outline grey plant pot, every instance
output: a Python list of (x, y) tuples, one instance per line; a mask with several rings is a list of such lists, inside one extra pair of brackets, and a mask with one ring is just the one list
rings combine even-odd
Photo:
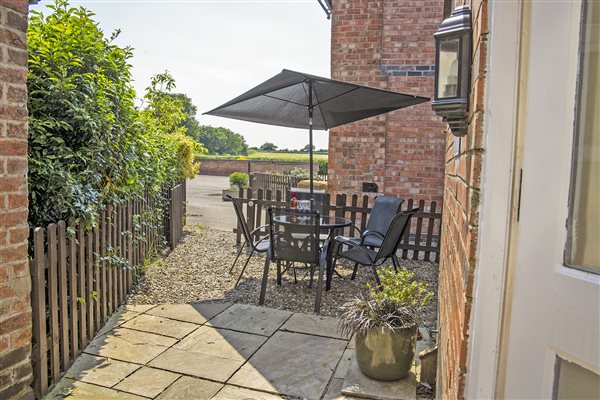
[(415, 352), (417, 325), (394, 332), (379, 329), (370, 331), (365, 334), (358, 334), (355, 336), (356, 350), (356, 358), (358, 366), (362, 373), (371, 378), (378, 380), (389, 381), (398, 380), (406, 377), (413, 364)]

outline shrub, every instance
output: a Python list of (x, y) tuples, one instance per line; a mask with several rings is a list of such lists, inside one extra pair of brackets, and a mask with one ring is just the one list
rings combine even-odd
[(244, 189), (249, 187), (249, 176), (247, 173), (239, 172), (233, 172), (229, 177), (230, 184), (232, 187), (235, 186)]
[(134, 107), (135, 93), (132, 86), (131, 67), (128, 61), (132, 56), (131, 49), (118, 47), (112, 43), (118, 32), (107, 39), (92, 18), (93, 14), (82, 8), (69, 8), (67, 0), (58, 0), (55, 5), (48, 6), (55, 12), (45, 18), (40, 12), (31, 11), (27, 36), (29, 55), (28, 89), (29, 129), (29, 156), (30, 224), (36, 226), (72, 216), (92, 219), (100, 205), (124, 194), (129, 194), (135, 187), (130, 168), (137, 158), (137, 151), (131, 144), (139, 132), (132, 128), (138, 115)]
[(287, 173), (291, 176), (300, 178), (302, 180), (310, 179), (310, 173), (308, 170), (295, 167)]
[(382, 284), (375, 286), (368, 284), (369, 292), (369, 299), (359, 298), (344, 305), (339, 325), (341, 331), (348, 334), (364, 334), (373, 329), (392, 330), (413, 326), (419, 323), (420, 311), (427, 303), (432, 295), (425, 284), (414, 280), (414, 273), (401, 268), (396, 271), (388, 266), (377, 271)]
[(203, 150), (196, 142), (185, 136), (186, 128), (183, 124), (186, 118), (183, 101), (169, 93), (175, 86), (173, 78), (167, 73), (155, 75), (145, 95), (146, 107), (142, 112), (133, 105), (136, 95), (132, 85), (131, 64), (132, 53), (129, 47), (122, 48), (112, 43), (118, 35), (118, 30), (107, 39), (93, 19), (93, 13), (81, 7), (71, 8), (66, 0), (57, 0), (49, 6), (53, 13), (47, 16), (33, 10), (30, 14), (27, 36), (29, 48), (28, 94), (29, 124), (29, 181), (30, 203), (29, 222), (31, 227), (42, 226), (60, 219), (74, 218), (83, 219), (92, 224), (98, 213), (106, 204), (119, 202), (146, 192), (155, 193), (162, 187), (195, 175), (199, 166), (194, 163), (194, 152)]
[(326, 160), (319, 160), (319, 166), (318, 173), (321, 175), (327, 175), (328, 173), (328, 161)]

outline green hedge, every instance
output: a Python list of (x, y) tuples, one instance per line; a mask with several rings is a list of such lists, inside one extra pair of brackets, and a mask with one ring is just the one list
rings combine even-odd
[(93, 14), (82, 7), (71, 8), (66, 0), (58, 0), (48, 7), (52, 13), (46, 16), (34, 11), (30, 13), (27, 37), (29, 50), (28, 94), (29, 122), (29, 181), (30, 203), (29, 223), (33, 227), (72, 217), (94, 222), (95, 215), (108, 203), (118, 202), (146, 191), (155, 192), (161, 187), (193, 175), (197, 168), (193, 163), (193, 154), (200, 149), (177, 125), (185, 115), (176, 99), (168, 100), (164, 94), (174, 88), (174, 80), (167, 74), (159, 74), (153, 80), (145, 95), (145, 110), (140, 110), (134, 106), (136, 94), (133, 88), (130, 60), (133, 52), (129, 47), (120, 47), (112, 43), (118, 35), (118, 30), (107, 38), (93, 19)]

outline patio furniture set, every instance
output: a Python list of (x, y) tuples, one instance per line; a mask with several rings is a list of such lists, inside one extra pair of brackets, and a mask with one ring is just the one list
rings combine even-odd
[[(331, 287), (333, 277), (336, 273), (335, 267), (338, 259), (346, 259), (355, 264), (351, 279), (355, 278), (359, 265), (370, 267), (378, 284), (377, 268), (388, 260), (392, 261), (394, 268), (398, 267), (396, 250), (412, 218), (419, 208), (399, 212), (404, 199), (384, 196), (377, 196), (365, 230), (356, 238), (339, 235), (340, 231), (354, 224), (351, 219), (320, 214), (317, 210), (303, 211), (278, 207), (268, 207), (267, 224), (250, 231), (243, 213), (242, 206), (238, 199), (228, 196), (234, 207), (244, 240), (230, 269), (231, 274), (244, 248), (249, 248), (249, 254), (234, 286), (238, 285), (251, 258), (256, 253), (266, 254), (265, 265), (261, 285), (259, 304), (264, 305), (271, 262), (276, 264), (276, 285), (282, 285), (282, 274), (288, 271), (293, 274), (295, 283), (297, 283), (297, 270), (307, 270), (310, 276), (309, 287), (312, 287), (315, 273), (317, 277), (314, 313), (319, 314), (323, 287), (327, 292)], [(267, 233), (256, 240), (252, 239), (257, 232)]]

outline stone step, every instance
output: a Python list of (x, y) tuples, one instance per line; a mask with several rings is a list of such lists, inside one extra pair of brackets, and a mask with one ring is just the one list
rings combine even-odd
[(347, 396), (372, 399), (377, 400), (416, 400), (416, 375), (413, 367), (406, 378), (396, 381), (380, 381), (369, 378), (360, 371), (354, 356), (350, 361), (347, 374), (342, 387), (342, 394)]

